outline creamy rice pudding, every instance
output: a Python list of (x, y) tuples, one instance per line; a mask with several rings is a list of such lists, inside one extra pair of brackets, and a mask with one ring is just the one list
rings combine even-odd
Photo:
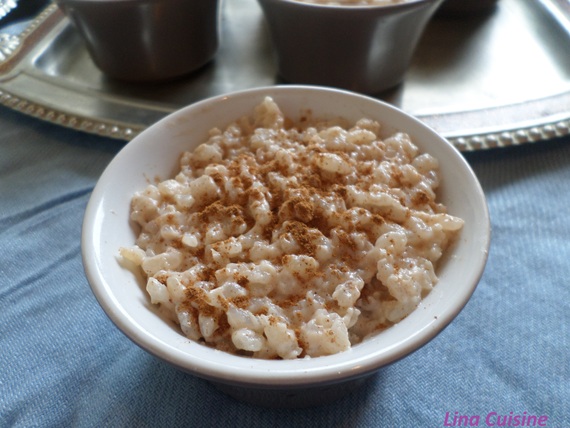
[(268, 96), (251, 114), (222, 129), (211, 129), (209, 139), (193, 151), (180, 154), (180, 172), (173, 178), (152, 184), (132, 197), (131, 219), (142, 228), (134, 246), (119, 250), (123, 258), (142, 268), (147, 279), (146, 287), (152, 302), (177, 324), (188, 338), (231, 353), (266, 359), (316, 357), (342, 352), (408, 316), (437, 282), (435, 266), (462, 228), (463, 220), (446, 213), (446, 208), (435, 200), (439, 181), (437, 159), (420, 151), (404, 132), (380, 139), (380, 123), (364, 118), (350, 125), (341, 121), (314, 121), (308, 116), (293, 124), (285, 118), (277, 104)]

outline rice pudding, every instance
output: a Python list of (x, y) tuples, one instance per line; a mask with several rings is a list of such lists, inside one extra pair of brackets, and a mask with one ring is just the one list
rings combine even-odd
[(313, 120), (309, 115), (294, 123), (286, 119), (276, 103), (268, 96), (250, 114), (221, 129), (212, 129), (206, 142), (180, 156), (180, 169), (175, 177), (149, 185), (131, 199), (131, 219), (141, 227), (135, 246), (119, 249), (123, 259), (140, 266), (146, 277), (146, 287), (152, 303), (177, 324), (188, 338), (230, 353), (266, 359), (290, 359), (316, 357), (342, 352), (393, 325), (411, 313), (437, 283), (436, 265), (461, 230), (464, 221), (447, 213), (435, 197), (439, 181), (437, 158), (419, 151), (407, 134), (399, 133), (382, 139), (380, 123), (364, 118), (354, 123)]

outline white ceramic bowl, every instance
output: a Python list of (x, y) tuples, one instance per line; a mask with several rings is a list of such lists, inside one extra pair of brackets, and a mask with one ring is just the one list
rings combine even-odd
[[(121, 150), (103, 173), (93, 192), (86, 210), (83, 227), (82, 248), (84, 267), (93, 291), (101, 306), (116, 326), (138, 345), (155, 356), (182, 370), (212, 381), (221, 389), (240, 399), (264, 405), (296, 406), (317, 404), (337, 398), (361, 384), (366, 377), (382, 367), (410, 354), (432, 339), (454, 319), (470, 298), (483, 272), (490, 242), (490, 224), (486, 201), (478, 180), (460, 153), (445, 140), (425, 125), (394, 107), (371, 98), (339, 90), (306, 86), (279, 86), (242, 91), (201, 101), (172, 114), (144, 131)], [(259, 360), (232, 355), (203, 346), (186, 338), (177, 327), (161, 318), (149, 301), (142, 278), (120, 266), (118, 259), (119, 247), (134, 244), (137, 231), (129, 221), (130, 200), (134, 192), (142, 189), (157, 176), (164, 180), (174, 175), (180, 153), (205, 141), (208, 130), (215, 126), (223, 127), (238, 117), (248, 114), (267, 95), (272, 96), (288, 117), (295, 118), (303, 111), (312, 110), (314, 117), (342, 117), (355, 120), (366, 116), (380, 121), (389, 135), (396, 130), (406, 131), (420, 148), (438, 158), (441, 165), (442, 183), (439, 193), (440, 200), (447, 205), (450, 213), (465, 219), (465, 225), (459, 240), (438, 267), (439, 282), (413, 313), (396, 325), (348, 351), (330, 356), (289, 361), (273, 360)]]

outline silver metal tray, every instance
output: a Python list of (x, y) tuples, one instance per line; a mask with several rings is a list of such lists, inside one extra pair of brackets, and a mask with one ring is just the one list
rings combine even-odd
[[(379, 97), (418, 117), (449, 139), (459, 150), (468, 151), (536, 142), (570, 134), (570, 0), (500, 0), (496, 9), (488, 15), (453, 18), (437, 16), (430, 22), (403, 85)], [(221, 10), (221, 45), (215, 60), (208, 66), (182, 79), (160, 84), (129, 84), (108, 79), (96, 69), (75, 29), (52, 3), (17, 34), (0, 33), (0, 104), (53, 123), (122, 140), (128, 140), (167, 114), (200, 99), (236, 90), (284, 83), (277, 78), (272, 49), (263, 17), (256, 0), (223, 0)]]

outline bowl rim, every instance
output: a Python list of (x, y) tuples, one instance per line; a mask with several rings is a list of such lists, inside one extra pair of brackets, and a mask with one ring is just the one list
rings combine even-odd
[[(94, 188), (86, 208), (82, 228), (81, 246), (83, 266), (92, 291), (106, 314), (123, 333), (142, 349), (184, 371), (209, 380), (236, 385), (264, 388), (288, 388), (340, 382), (364, 376), (404, 357), (419, 349), (435, 337), (459, 314), (473, 294), (485, 268), (490, 244), (491, 231), (488, 207), (481, 185), (467, 161), (455, 147), (418, 119), (387, 103), (368, 96), (340, 89), (309, 85), (276, 85), (241, 90), (208, 98), (185, 107), (163, 118), (126, 144), (109, 163)], [(480, 250), (475, 256), (466, 275), (467, 284), (458, 296), (454, 296), (454, 305), (450, 307), (411, 334), (385, 348), (379, 349), (374, 348), (379, 335), (342, 353), (310, 359), (286, 360), (263, 360), (233, 355), (198, 344), (180, 335), (185, 345), (167, 343), (143, 328), (136, 321), (121, 305), (112, 291), (112, 286), (102, 271), (102, 266), (97, 247), (102, 239), (100, 232), (101, 200), (105, 193), (113, 170), (119, 159), (129, 156), (150, 134), (185, 116), (211, 110), (219, 104), (254, 96), (269, 95), (306, 96), (310, 94), (326, 94), (346, 101), (365, 103), (375, 109), (400, 116), (431, 136), (456, 162), (455, 166), (465, 173), (482, 217), (479, 229)], [(404, 331), (407, 318), (389, 329)], [(191, 354), (179, 346), (190, 346)], [(435, 293), (432, 291), (425, 300)]]

